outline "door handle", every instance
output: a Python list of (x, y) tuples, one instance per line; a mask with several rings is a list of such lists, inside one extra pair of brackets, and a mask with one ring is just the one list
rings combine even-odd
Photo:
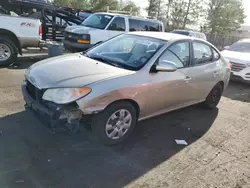
[(188, 81), (192, 79), (190, 76), (186, 76), (184, 79), (184, 81)]

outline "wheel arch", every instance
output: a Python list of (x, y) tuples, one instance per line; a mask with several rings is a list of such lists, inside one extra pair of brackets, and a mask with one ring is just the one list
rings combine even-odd
[(0, 28), (0, 36), (2, 36), (6, 37), (6, 36), (13, 41), (17, 48), (20, 55), (21, 54), (22, 56), (22, 50), (20, 42), (16, 35), (12, 32), (8, 30)]
[(134, 106), (136, 111), (137, 118), (139, 118), (140, 114), (140, 107), (138, 103), (134, 100), (130, 99), (122, 99), (114, 101), (105, 107), (105, 109), (109, 107), (111, 105), (121, 102), (127, 102)]
[(223, 90), (224, 90), (224, 81), (220, 81), (215, 85), (220, 84), (221, 85)]

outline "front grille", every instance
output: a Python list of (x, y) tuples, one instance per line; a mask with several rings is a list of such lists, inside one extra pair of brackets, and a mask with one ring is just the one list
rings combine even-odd
[(27, 80), (26, 87), (28, 92), (33, 99), (38, 101), (42, 100), (43, 91), (38, 89), (39, 88), (36, 88), (33, 84), (28, 81)]
[(231, 63), (232, 65), (231, 70), (235, 72), (238, 72), (246, 68), (246, 65), (238, 63), (232, 62)]
[(79, 35), (75, 33), (67, 32), (65, 31), (64, 35), (66, 40), (75, 41), (77, 41), (79, 39)]

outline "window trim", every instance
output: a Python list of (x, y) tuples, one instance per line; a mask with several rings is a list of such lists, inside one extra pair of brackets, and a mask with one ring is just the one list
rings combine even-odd
[[(192, 44), (192, 60), (191, 62), (192, 66), (199, 66), (207, 64), (212, 63), (214, 62), (214, 58), (213, 51), (211, 45), (205, 42), (200, 40), (195, 40), (195, 39), (191, 42)], [(194, 42), (199, 43), (201, 43), (209, 47), (211, 51), (212, 55), (211, 60), (206, 60), (200, 61), (203, 63), (197, 64), (195, 63), (194, 54), (194, 49), (193, 45), (194, 47)]]
[(181, 39), (183, 40), (179, 40), (174, 42), (165, 49), (159, 56), (153, 65), (154, 66), (159, 63), (159, 60), (162, 55), (172, 46), (176, 44), (184, 42), (188, 42), (189, 46), (189, 59), (188, 63), (186, 67), (180, 67), (176, 69), (179, 69), (188, 68), (192, 66), (192, 65), (191, 61), (193, 57), (192, 55), (192, 51), (191, 47), (192, 47), (190, 39)]
[[(110, 22), (105, 29), (105, 30), (110, 31), (115, 31), (126, 32), (126, 21), (125, 17), (119, 16), (114, 16), (112, 20)], [(116, 30), (110, 30), (109, 27), (110, 27), (112, 23), (116, 18), (120, 18), (124, 19), (124, 27), (125, 25), (124, 31)]]
[[(220, 58), (221, 60), (221, 55), (218, 51), (218, 49), (217, 51), (214, 47), (210, 46), (212, 50), (213, 56), (213, 61), (218, 61)], [(214, 50), (219, 56), (219, 58), (217, 59), (214, 57)]]

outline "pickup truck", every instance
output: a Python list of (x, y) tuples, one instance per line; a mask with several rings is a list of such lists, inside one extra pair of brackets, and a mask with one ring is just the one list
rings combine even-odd
[(42, 29), (40, 20), (31, 18), (28, 18), (16, 16), (12, 16), (1, 14), (0, 15), (0, 66), (7, 66), (15, 62), (17, 58), (18, 54), (22, 55), (22, 48), (29, 47), (38, 47), (40, 42), (42, 33)]

